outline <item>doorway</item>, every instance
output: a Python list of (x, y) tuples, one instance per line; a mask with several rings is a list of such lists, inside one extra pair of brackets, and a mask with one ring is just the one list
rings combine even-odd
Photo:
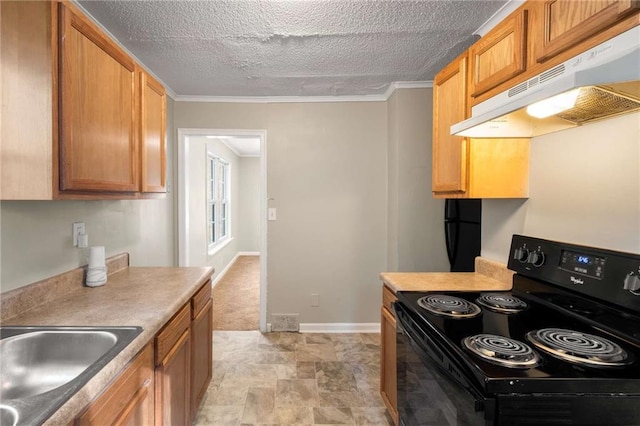
[[(220, 177), (226, 173), (231, 177), (238, 171), (227, 157), (235, 157), (220, 152), (215, 143), (221, 142), (239, 157), (258, 154), (259, 168), (259, 190), (257, 232), (259, 236), (258, 253), (252, 251), (248, 254), (259, 254), (259, 330), (266, 333), (267, 243), (267, 188), (266, 183), (267, 169), (266, 153), (267, 139), (266, 130), (208, 129), (178, 129), (178, 266), (211, 266), (212, 259), (223, 268), (217, 266), (214, 278), (222, 276), (238, 256), (247, 253), (238, 246), (240, 242), (237, 235), (231, 232), (229, 239), (224, 233), (225, 225), (231, 230), (238, 229), (234, 224), (234, 212), (228, 217), (220, 216), (219, 212), (224, 211), (224, 206), (212, 203), (208, 200), (205, 181), (217, 173)], [(210, 163), (213, 171), (207, 172)], [(236, 220), (235, 224), (241, 226), (240, 220)], [(253, 149), (255, 154), (247, 154)]]

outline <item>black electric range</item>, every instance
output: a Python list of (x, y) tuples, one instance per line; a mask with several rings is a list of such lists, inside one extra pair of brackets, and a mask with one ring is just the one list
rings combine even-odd
[(401, 424), (506, 425), (531, 424), (640, 425), (640, 255), (617, 252), (514, 235), (508, 267), (515, 271), (513, 289), (508, 292), (397, 292), (398, 300), (394, 306), (398, 323), (398, 407)]

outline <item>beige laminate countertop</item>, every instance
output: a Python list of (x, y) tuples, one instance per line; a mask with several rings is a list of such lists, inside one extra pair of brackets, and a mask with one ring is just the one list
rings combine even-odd
[(439, 273), (436, 272), (432, 273), (385, 273), (381, 274), (382, 281), (393, 291), (486, 291), (494, 290), (499, 291), (510, 290), (512, 285), (478, 273), (472, 272), (461, 272)]
[(380, 276), (385, 285), (395, 292), (400, 291), (505, 291), (511, 289), (513, 272), (507, 269), (505, 264), (488, 259), (477, 257), (475, 263), (475, 272), (429, 272), (419, 273), (383, 272)]
[(92, 401), (146, 344), (150, 342), (161, 328), (195, 293), (212, 275), (214, 269), (207, 267), (129, 267), (110, 275), (106, 284), (102, 287), (77, 289), (68, 295), (64, 296), (3, 321), (2, 325), (110, 326), (141, 326), (144, 330), (131, 343), (92, 378), (43, 424), (48, 425), (56, 425), (67, 424), (75, 418), (88, 403)]

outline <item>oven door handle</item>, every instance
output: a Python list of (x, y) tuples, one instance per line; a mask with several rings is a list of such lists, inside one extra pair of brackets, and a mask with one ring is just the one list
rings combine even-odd
[(459, 366), (447, 355), (441, 352), (433, 341), (418, 323), (412, 319), (400, 303), (394, 302), (393, 307), (396, 314), (397, 323), (411, 343), (413, 347), (425, 356), (427, 356), (440, 366), (443, 372), (466, 389), (471, 395), (475, 402), (475, 411), (480, 411), (484, 410), (486, 399), (463, 375)]

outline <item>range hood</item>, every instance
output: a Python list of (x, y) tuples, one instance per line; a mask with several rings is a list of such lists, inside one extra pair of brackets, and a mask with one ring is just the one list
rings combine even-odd
[[(471, 118), (451, 126), (451, 134), (468, 137), (481, 138), (533, 137), (577, 126), (588, 122), (638, 110), (640, 110), (640, 26), (637, 26), (524, 82), (517, 85), (473, 107)], [(562, 103), (562, 97), (570, 98), (568, 102), (573, 107), (545, 118), (536, 118), (526, 111), (527, 107), (541, 102)]]

